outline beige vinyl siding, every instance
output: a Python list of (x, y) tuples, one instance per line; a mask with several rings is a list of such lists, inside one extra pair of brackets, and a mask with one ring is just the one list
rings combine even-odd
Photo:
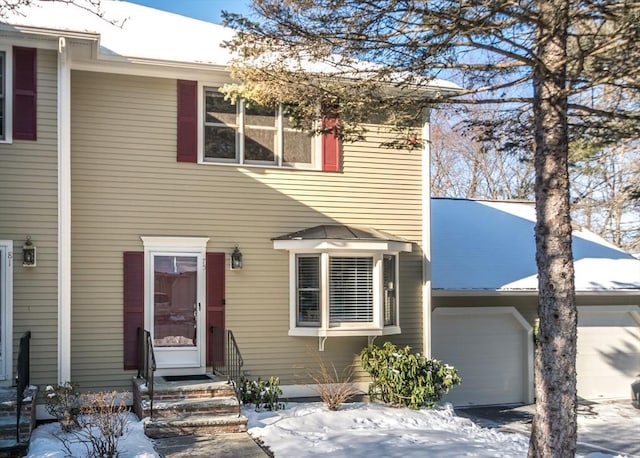
[[(27, 330), (31, 330), (31, 382), (35, 384), (54, 383), (57, 379), (57, 120), (57, 55), (54, 51), (37, 50), (37, 142), (14, 140), (12, 144), (0, 144), (0, 239), (9, 239), (14, 241), (14, 282), (13, 286), (14, 336), (14, 371), (19, 338)], [(22, 268), (22, 247), (27, 235), (31, 235), (33, 243), (37, 248), (37, 268)]]
[(131, 373), (122, 371), (122, 251), (143, 251), (140, 235), (209, 236), (208, 251), (230, 253), (237, 244), (244, 255), (244, 269), (226, 272), (226, 325), (234, 332), (245, 362), (244, 369), (258, 377), (279, 376), (283, 384), (305, 383), (318, 357), (344, 366), (357, 362), (356, 354), (368, 343), (365, 337), (328, 338), (324, 353), (318, 353), (318, 338), (289, 337), (289, 252), (274, 250), (270, 238), (316, 225), (336, 223), (374, 227), (414, 241), (413, 253), (401, 253), (401, 324), (404, 334), (395, 340), (422, 350), (421, 253), (415, 243), (421, 243), (421, 153), (379, 149), (383, 136), (374, 131), (367, 142), (345, 147), (344, 173), (176, 163), (176, 80), (100, 74), (74, 71), (72, 75), (72, 379), (88, 389), (109, 386), (129, 387)]

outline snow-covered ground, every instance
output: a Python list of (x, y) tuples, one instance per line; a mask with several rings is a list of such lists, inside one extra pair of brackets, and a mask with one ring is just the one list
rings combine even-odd
[[(456, 416), (449, 404), (433, 410), (413, 410), (402, 408), (392, 408), (376, 404), (353, 403), (344, 405), (337, 411), (330, 411), (321, 403), (291, 403), (283, 410), (272, 412), (256, 412), (249, 407), (242, 410), (249, 419), (249, 434), (270, 448), (278, 458), (325, 456), (329, 457), (368, 458), (375, 456), (406, 458), (417, 457), (527, 457), (528, 438), (525, 434), (499, 432), (494, 429), (482, 428), (468, 419)], [(51, 423), (37, 428), (32, 435), (28, 458), (63, 458), (68, 456), (58, 439), (52, 435), (61, 433), (59, 424)], [(150, 440), (144, 435), (142, 423), (131, 414), (128, 431), (119, 444), (120, 458), (158, 458)], [(85, 448), (80, 443), (73, 446), (73, 456), (78, 458), (86, 456)], [(587, 423), (607, 422), (606, 414), (597, 419), (586, 419)], [(596, 453), (587, 455), (591, 458), (616, 456)]]
[(528, 438), (520, 434), (507, 434), (477, 426), (470, 420), (456, 416), (452, 408), (448, 406), (432, 410), (412, 410), (404, 408), (392, 408), (377, 404), (356, 403), (344, 405), (337, 411), (331, 412), (321, 403), (306, 403), (302, 404), (290, 404), (287, 410), (257, 413), (247, 409), (245, 413), (249, 418), (249, 433), (263, 442), (279, 457), (321, 456), (332, 457), (369, 458), (373, 456), (396, 457), (459, 457), (463, 456), (484, 457), (525, 457), (528, 446)]
[[(87, 456), (87, 447), (78, 441), (77, 436), (63, 434), (59, 422), (41, 425), (34, 430), (31, 437), (27, 458), (66, 458), (70, 456), (80, 458)], [(144, 435), (143, 424), (134, 414), (128, 414), (127, 431), (118, 444), (119, 458), (158, 458), (159, 456), (154, 450), (152, 442)], [(67, 437), (71, 454), (65, 450), (62, 441), (57, 437)]]

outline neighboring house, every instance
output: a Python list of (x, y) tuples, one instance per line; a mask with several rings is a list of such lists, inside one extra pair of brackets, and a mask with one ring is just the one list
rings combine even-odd
[[(372, 125), (369, 138), (356, 144), (340, 145), (332, 135), (312, 138), (289, 128), (280, 111), (229, 104), (216, 89), (231, 79), (226, 69), (230, 56), (219, 44), (231, 34), (223, 27), (124, 2), (103, 1), (104, 19), (62, 2), (37, 2), (20, 15), (10, 15), (0, 27), (2, 103), (0, 155), (0, 279), (3, 364), (0, 379), (11, 384), (17, 337), (30, 329), (32, 382), (38, 384), (73, 381), (85, 389), (130, 388), (137, 363), (137, 329), (147, 328), (153, 337), (159, 374), (203, 374), (221, 354), (212, 341), (212, 327), (232, 330), (244, 358), (244, 371), (252, 376), (279, 376), (287, 395), (310, 394), (308, 374), (317, 369), (319, 357), (338, 368), (357, 363), (357, 353), (379, 335), (424, 352), (429, 352), (428, 321), (430, 294), (426, 269), (429, 221), (428, 152), (382, 149), (386, 129)], [(23, 267), (23, 247), (28, 235), (36, 249), (36, 266)], [(242, 256), (242, 268), (231, 268), (231, 256), (237, 247)]]
[[(447, 399), (457, 405), (470, 405), (533, 402), (533, 340), (537, 311), (537, 282), (534, 233), (535, 209), (532, 203), (481, 201), (459, 199), (432, 199), (432, 355), (455, 366), (460, 372), (464, 383), (450, 392)], [(589, 399), (630, 398), (632, 383), (640, 371), (640, 261), (587, 230), (576, 228), (573, 233), (573, 252), (575, 263), (575, 280), (578, 309), (577, 372), (579, 397)]]

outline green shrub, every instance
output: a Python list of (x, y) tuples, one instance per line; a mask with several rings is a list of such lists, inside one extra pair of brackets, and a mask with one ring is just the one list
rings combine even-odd
[(400, 349), (390, 342), (385, 342), (381, 348), (373, 345), (366, 348), (360, 353), (361, 364), (364, 370), (368, 372), (372, 380), (369, 389), (369, 395), (372, 400), (378, 399), (388, 404), (413, 408), (431, 407), (454, 386), (460, 384), (461, 380), (455, 368), (434, 359), (428, 359), (419, 354), (411, 353), (411, 348), (407, 346)]
[(279, 378), (275, 377), (271, 377), (268, 381), (264, 381), (259, 378), (256, 380), (252, 381), (242, 377), (240, 390), (241, 400), (244, 405), (255, 404), (255, 411), (264, 410), (278, 410), (284, 408), (285, 404), (278, 399), (283, 393), (279, 386)]

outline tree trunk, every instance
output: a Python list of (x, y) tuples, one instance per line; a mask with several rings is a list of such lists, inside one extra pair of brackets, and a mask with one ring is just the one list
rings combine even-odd
[(565, 0), (542, 1), (538, 2), (540, 17), (536, 39), (538, 61), (534, 68), (534, 96), (536, 189), (535, 193), (537, 220), (535, 231), (539, 294), (538, 315), (540, 320), (538, 340), (535, 357), (536, 407), (530, 442), (529, 457), (575, 457), (577, 435), (576, 410), (577, 403), (575, 362), (576, 358), (577, 315), (575, 300), (569, 200), (567, 98), (565, 90), (566, 80), (566, 54), (569, 2)]

